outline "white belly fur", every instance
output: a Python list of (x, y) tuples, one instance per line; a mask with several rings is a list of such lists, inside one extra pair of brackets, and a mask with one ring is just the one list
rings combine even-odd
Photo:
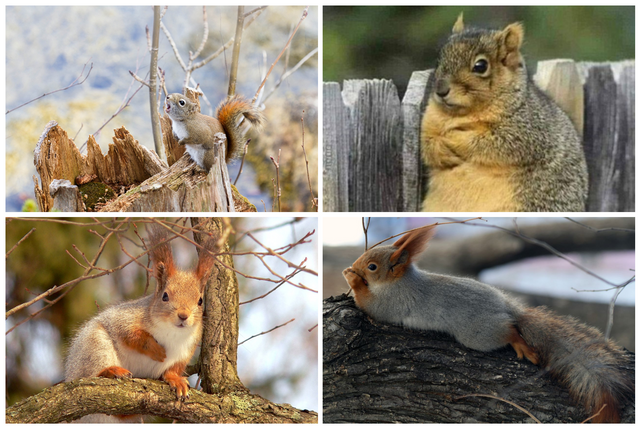
[(187, 137), (188, 137), (188, 133), (184, 124), (182, 121), (174, 120), (172, 118), (172, 126), (173, 132), (178, 139), (179, 140), (183, 139)]
[(185, 144), (185, 147), (187, 152), (193, 161), (197, 164), (202, 168), (204, 168), (204, 158), (206, 151), (201, 145), (197, 145)]
[(163, 373), (177, 362), (181, 362), (188, 361), (192, 355), (191, 353), (198, 335), (194, 327), (186, 327), (180, 328), (170, 323), (161, 322), (155, 325), (148, 331), (164, 348), (166, 352), (166, 359), (162, 362), (158, 362), (153, 360), (149, 357), (120, 344), (118, 350), (122, 367), (132, 372), (134, 377), (147, 378), (160, 378)]

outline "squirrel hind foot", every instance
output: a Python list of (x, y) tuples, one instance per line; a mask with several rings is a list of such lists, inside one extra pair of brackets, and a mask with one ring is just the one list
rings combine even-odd
[(519, 360), (525, 357), (532, 363), (535, 365), (539, 365), (539, 358), (537, 353), (535, 349), (527, 344), (520, 334), (518, 330), (515, 326), (511, 326), (509, 335), (507, 338), (507, 343), (511, 345), (516, 352)]
[(112, 366), (102, 370), (97, 376), (100, 377), (111, 378), (115, 379), (126, 378), (132, 378), (132, 373), (126, 369), (118, 366)]

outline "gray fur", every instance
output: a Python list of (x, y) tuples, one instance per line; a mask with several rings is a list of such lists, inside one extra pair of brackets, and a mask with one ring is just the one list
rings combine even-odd
[(521, 310), (519, 305), (507, 299), (501, 291), (493, 287), (471, 279), (428, 273), (410, 265), (403, 279), (390, 286), (377, 286), (370, 284), (371, 292), (376, 296), (366, 310), (375, 320), (392, 323), (415, 329), (441, 331), (453, 335), (459, 342), (467, 347), (482, 351), (489, 351), (505, 346), (505, 339)]

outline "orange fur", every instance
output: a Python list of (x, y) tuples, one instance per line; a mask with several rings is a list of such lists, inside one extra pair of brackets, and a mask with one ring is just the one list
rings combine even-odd
[(591, 419), (592, 423), (620, 423), (620, 415), (618, 409), (618, 403), (611, 393), (606, 392), (602, 392), (600, 396), (598, 397), (597, 402), (594, 408), (586, 408), (588, 412), (590, 409), (592, 413), (596, 413), (600, 411), (598, 415)]
[(250, 122), (257, 133), (261, 132), (264, 121), (264, 115), (248, 101), (241, 96), (235, 95), (222, 101), (218, 107), (215, 115), (222, 126), (227, 136), (227, 163), (239, 153), (244, 144), (243, 137), (243, 133), (237, 127), (240, 116), (244, 116), (248, 122)]
[(354, 298), (358, 306), (366, 305), (372, 296), (367, 284), (366, 280), (354, 271), (353, 268), (349, 267), (343, 271), (343, 275), (344, 275), (349, 285), (354, 291)]
[(400, 237), (392, 246), (399, 247), (390, 258), (390, 262), (396, 262), (398, 258), (404, 250), (408, 252), (409, 256), (407, 263), (411, 263), (415, 257), (423, 252), (426, 248), (428, 243), (435, 234), (436, 231), (435, 224), (428, 227), (424, 227), (416, 230), (410, 233), (407, 233)]
[(216, 242), (216, 238), (213, 237), (206, 240), (204, 244), (204, 250), (200, 250), (199, 255), (198, 263), (195, 270), (195, 275), (198, 280), (202, 280), (206, 274), (210, 272), (212, 268), (215, 263), (215, 257), (209, 252), (217, 252)]
[(435, 102), (431, 102), (427, 108), (422, 124), (423, 157), (430, 169), (429, 191), (423, 207), (424, 211), (452, 212), (475, 211), (516, 211), (520, 210), (514, 199), (515, 189), (511, 177), (516, 170), (514, 166), (505, 163), (500, 157), (498, 151), (494, 152), (481, 144), (475, 144), (484, 134), (490, 132), (491, 126), (499, 120), (499, 112), (491, 108), (470, 111), (464, 116), (455, 116), (446, 111)]
[(132, 373), (126, 369), (116, 366), (112, 366), (102, 370), (97, 376), (100, 377), (111, 378), (115, 379), (124, 378), (130, 378), (132, 375)]
[(156, 361), (161, 362), (165, 360), (166, 356), (165, 350), (153, 337), (153, 336), (144, 330), (138, 329), (131, 332), (123, 337), (123, 343), (130, 348), (135, 350), (142, 354), (146, 355)]
[(534, 348), (529, 346), (522, 337), (516, 327), (512, 326), (508, 337), (506, 343), (511, 345), (517, 353), (517, 357), (521, 359), (525, 357), (535, 365), (539, 365), (539, 359), (537, 353)]
[(162, 375), (162, 379), (169, 384), (172, 389), (176, 390), (177, 394), (179, 398), (183, 398), (188, 395), (189, 385), (187, 378), (182, 376), (186, 367), (187, 363), (185, 362), (180, 362), (175, 364), (166, 370)]

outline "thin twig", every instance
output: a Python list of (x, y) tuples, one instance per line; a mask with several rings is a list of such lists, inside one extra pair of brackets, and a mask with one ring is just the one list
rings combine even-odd
[(306, 169), (309, 189), (311, 194), (311, 199), (312, 205), (318, 212), (318, 203), (313, 191), (310, 178), (309, 167), (309, 162), (307, 158), (305, 146), (304, 133), (304, 110), (301, 118), (302, 134), (302, 148), (306, 165)]
[(603, 406), (598, 410), (598, 412), (592, 415), (583, 421), (582, 420), (581, 424), (585, 424), (586, 423), (592, 419), (598, 416), (607, 406), (606, 402), (605, 404), (601, 405)]
[(565, 217), (567, 220), (581, 226), (597, 233), (601, 232), (610, 231), (616, 231), (631, 232), (635, 233), (635, 229), (631, 229), (621, 228), (616, 227), (602, 228), (598, 229), (588, 225), (582, 223), (571, 218)]
[(482, 217), (475, 217), (477, 218), (472, 218), (464, 220), (457, 221), (453, 221), (440, 223), (438, 222), (424, 226), (405, 231), (392, 236), (377, 243), (370, 247), (369, 249), (373, 248), (385, 242), (394, 238), (422, 228), (430, 227), (434, 227), (440, 225), (444, 225), (460, 223), (466, 223), (469, 221), (478, 220), (482, 220)]
[(279, 168), (281, 149), (279, 149), (278, 152), (278, 159), (276, 163), (276, 161), (271, 155), (270, 158), (274, 165), (276, 169), (276, 193), (278, 205), (278, 212), (281, 212), (281, 192), (279, 174)]
[(492, 228), (501, 230), (511, 235), (519, 238), (527, 242), (544, 248), (552, 254), (566, 261), (575, 267), (592, 276), (613, 287), (619, 287), (623, 285), (613, 283), (581, 265), (564, 254), (557, 250), (547, 243), (524, 235), (518, 232), (492, 224), (469, 223), (466, 225)]
[(304, 57), (292, 68), (281, 76), (279, 80), (275, 84), (268, 94), (264, 96), (264, 100), (261, 102), (265, 102), (278, 88), (283, 82), (300, 68), (304, 63), (318, 52), (318, 48), (316, 47)]
[(20, 239), (7, 253), (5, 257), (5, 259), (8, 259), (9, 255), (25, 240), (36, 230), (36, 228), (32, 228), (29, 232)]
[(309, 6), (307, 6), (304, 11), (299, 21), (287, 42), (287, 43), (276, 59), (271, 66), (267, 74), (263, 80), (256, 93), (252, 101), (254, 104), (258, 96), (258, 95), (264, 86), (270, 74), (282, 55), (290, 44), (292, 39), (296, 33), (300, 26), (303, 20), (308, 16), (308, 12)]
[(296, 319), (294, 318), (289, 321), (275, 327), (267, 331), (262, 332), (258, 334), (254, 335), (239, 343), (238, 342), (238, 346), (239, 346), (251, 339), (252, 339), (259, 336), (264, 335), (273, 331), (290, 323), (294, 321)]
[(524, 408), (510, 401), (503, 398), (491, 395), (483, 394), (470, 394), (453, 398), (456, 400), (471, 397), (482, 397), (494, 399), (498, 400), (511, 405), (515, 407), (526, 414), (531, 418), (537, 423), (542, 423), (536, 417)]
[(63, 91), (75, 86), (83, 84), (89, 76), (91, 71), (93, 67), (93, 63), (90, 64), (90, 68), (85, 77), (80, 82), (79, 80), (83, 75), (86, 68), (87, 63), (85, 63), (83, 67), (82, 71), (78, 77), (69, 85), (63, 88), (55, 90), (51, 92), (46, 93), (40, 96), (7, 111), (5, 114), (8, 114), (13, 111), (31, 103), (44, 97), (52, 94), (58, 92)]
[(368, 216), (367, 221), (365, 226), (365, 217), (362, 218), (362, 223), (363, 231), (365, 239), (365, 253), (368, 249), (368, 230), (370, 225), (371, 219), (371, 217), (369, 217)]
[(234, 182), (234, 184), (235, 186), (237, 182), (241, 173), (242, 172), (246, 154), (247, 154), (248, 150), (249, 143), (251, 142), (251, 139), (248, 139), (244, 146), (242, 158), (240, 167), (238, 173), (238, 174)]

